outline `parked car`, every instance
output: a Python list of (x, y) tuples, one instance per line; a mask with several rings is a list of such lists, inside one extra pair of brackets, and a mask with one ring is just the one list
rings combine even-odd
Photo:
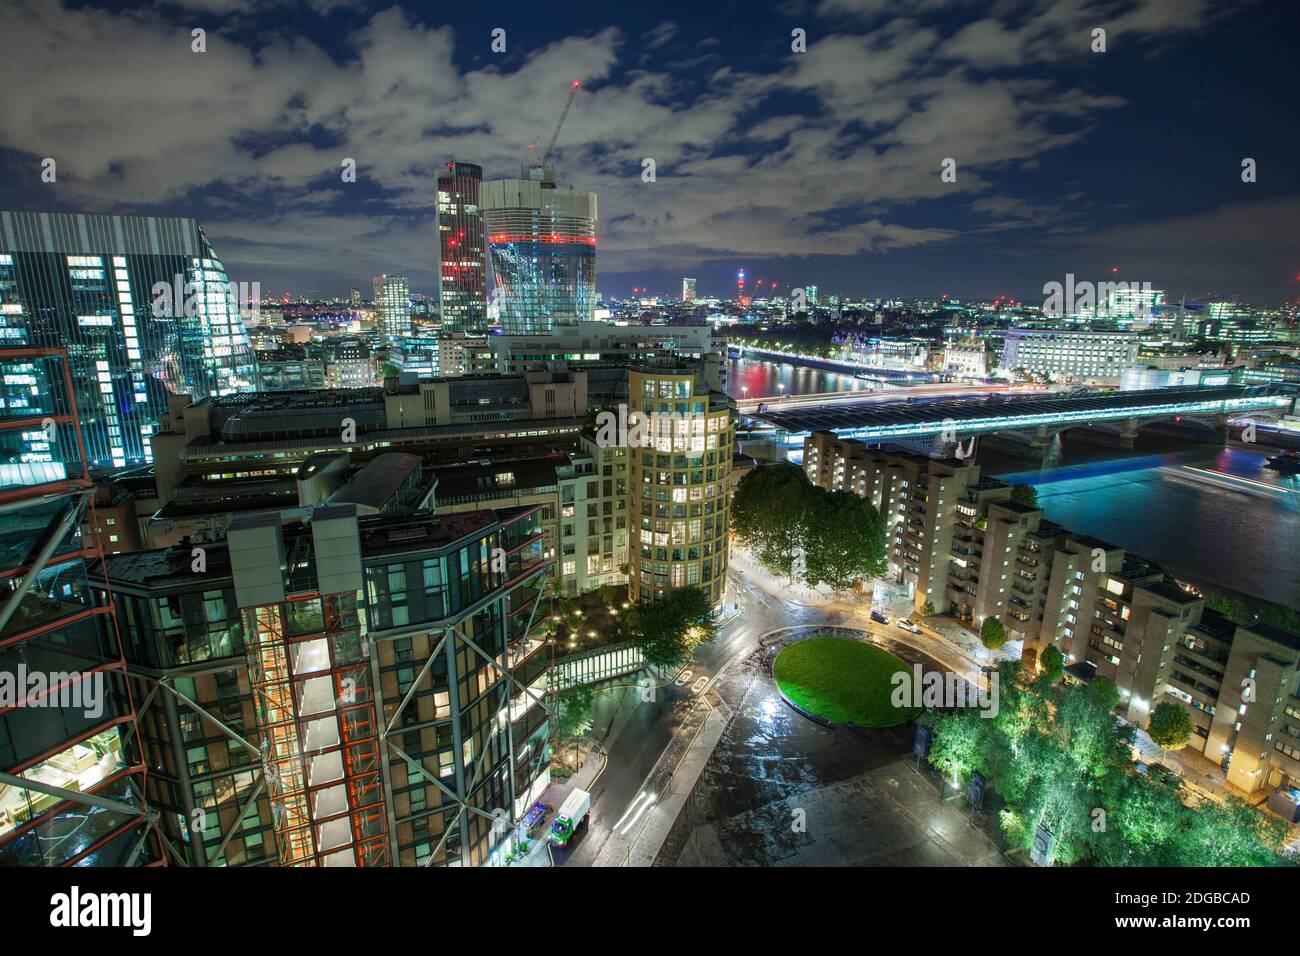
[(550, 805), (539, 801), (533, 805), (525, 817), (525, 828), (528, 836), (533, 836), (541, 829), (546, 817), (555, 809)]
[(890, 624), (890, 618), (884, 611), (873, 609), (870, 614), (871, 619), (880, 623), (886, 624)]
[(914, 634), (919, 634), (922, 632), (919, 626), (909, 619), (904, 619), (896, 622), (898, 627), (899, 627)]

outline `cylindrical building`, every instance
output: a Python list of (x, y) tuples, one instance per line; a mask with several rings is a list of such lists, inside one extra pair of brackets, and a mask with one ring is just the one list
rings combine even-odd
[(552, 169), (525, 168), (520, 179), (490, 181), (482, 185), (481, 202), (499, 317), (505, 333), (531, 333), (548, 331), (557, 325), (570, 325), (593, 318), (595, 300), (596, 194), (556, 188)]

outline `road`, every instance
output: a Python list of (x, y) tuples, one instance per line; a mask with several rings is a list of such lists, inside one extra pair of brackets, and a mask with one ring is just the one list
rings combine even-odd
[[(760, 579), (733, 566), (729, 572), (728, 609), (739, 601), (741, 612), (721, 627), (716, 639), (698, 648), (689, 664), (674, 679), (656, 689), (654, 701), (642, 701), (640, 689), (630, 684), (620, 691), (600, 693), (594, 723), (596, 737), (607, 734), (611, 725), (623, 724), (612, 739), (604, 740), (610, 759), (592, 789), (592, 813), (569, 847), (554, 852), (555, 865), (592, 866), (613, 835), (625, 842), (632, 838), (649, 809), (647, 781), (669, 744), (686, 745), (699, 728), (704, 710), (699, 700), (730, 662), (755, 650), (762, 634), (784, 627), (818, 624), (856, 627), (890, 641), (912, 645), (948, 669), (973, 677), (978, 665), (933, 634), (911, 635), (892, 625), (880, 625), (859, 612), (864, 606), (841, 602), (812, 608), (794, 602), (779, 594), (779, 583), (769, 581), (766, 591)], [(613, 713), (620, 700), (622, 713)]]

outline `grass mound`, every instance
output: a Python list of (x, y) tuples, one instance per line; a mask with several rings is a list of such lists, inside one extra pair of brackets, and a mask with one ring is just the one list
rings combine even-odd
[(792, 644), (780, 652), (773, 663), (773, 675), (778, 688), (787, 699), (810, 713), (835, 723), (849, 723), (861, 727), (884, 727), (902, 724), (917, 712), (920, 708), (899, 708), (890, 703), (894, 687), (891, 678), (897, 672), (911, 673), (910, 667), (898, 657), (878, 647), (847, 638), (825, 636), (811, 638)]

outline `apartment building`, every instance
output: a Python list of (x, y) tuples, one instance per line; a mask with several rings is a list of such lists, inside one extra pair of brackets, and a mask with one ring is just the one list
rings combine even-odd
[(120, 615), (132, 685), (141, 703), (139, 736), (149, 765), (148, 789), (176, 862), (194, 866), (399, 866), (491, 864), (515, 838), (514, 825), (549, 781), (549, 717), (543, 701), (549, 650), (538, 629), (541, 583), (547, 573), (538, 508), (512, 508), (456, 514), (358, 518), (355, 507), (328, 505), (300, 515), (242, 515), (231, 526), (226, 539), (195, 550), (186, 545), (107, 558), (103, 564), (114, 592), (121, 594)]
[(541, 457), (485, 459), (436, 469), (435, 510), (444, 515), (485, 507), (530, 506), (541, 508), (545, 530), (544, 545), (548, 559), (553, 559), (555, 592), (573, 596), (607, 585), (620, 585), (627, 581), (629, 531), (628, 524), (628, 448), (600, 446), (591, 431), (581, 436), (577, 453), (554, 453)]
[(978, 627), (989, 616), (1000, 618), (1011, 641), (1022, 641), (1026, 659), (1035, 660), (1049, 644), (1057, 646), (1069, 662), (1118, 685), (1127, 719), (1142, 727), (1160, 700), (1176, 700), (1191, 709), (1195, 731), (1191, 746), (1222, 765), (1228, 781), (1246, 790), (1300, 785), (1300, 637), (1260, 622), (1239, 626), (1206, 606), (1204, 600), (1149, 560), (1101, 540), (1073, 532), (1044, 518), (1040, 509), (1012, 501), (1009, 485), (981, 475), (976, 464), (891, 451), (817, 431), (805, 440), (804, 467), (810, 481), (826, 489), (851, 491), (870, 500), (886, 518), (891, 572), (906, 586), (919, 612), (927, 606)]
[(640, 540), (629, 549), (629, 596), (632, 601), (655, 601), (683, 587), (700, 587), (715, 605), (722, 601), (728, 560), (728, 482), (734, 450), (734, 402), (722, 392), (711, 387), (708, 367), (634, 366), (628, 374), (628, 412), (644, 415), (650, 425), (644, 441), (629, 441), (629, 486), (636, 489), (629, 504), (630, 520), (637, 525)]

